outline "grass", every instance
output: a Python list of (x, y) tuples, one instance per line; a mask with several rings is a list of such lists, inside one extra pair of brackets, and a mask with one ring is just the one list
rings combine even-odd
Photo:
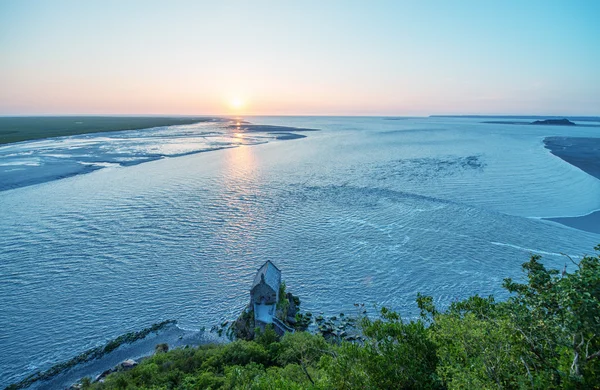
[(174, 125), (183, 125), (214, 120), (213, 118), (201, 117), (142, 117), (88, 116), (57, 116), (47, 117), (41, 116), (35, 117), (0, 117), (0, 144), (54, 137), (101, 132), (141, 129), (147, 128)]

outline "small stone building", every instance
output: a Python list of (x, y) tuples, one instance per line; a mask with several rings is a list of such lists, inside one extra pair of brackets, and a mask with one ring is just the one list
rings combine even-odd
[(281, 283), (281, 271), (270, 261), (266, 261), (258, 270), (254, 278), (250, 294), (251, 305), (254, 311), (254, 317), (256, 326), (263, 328), (267, 324), (273, 324), (277, 304), (279, 299), (279, 291)]

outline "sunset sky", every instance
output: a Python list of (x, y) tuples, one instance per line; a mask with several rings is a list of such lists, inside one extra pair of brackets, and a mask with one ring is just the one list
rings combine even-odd
[(56, 1), (0, 0), (0, 115), (60, 114), (307, 115), (543, 114), (600, 115), (600, 1), (525, 1), (257, 1)]

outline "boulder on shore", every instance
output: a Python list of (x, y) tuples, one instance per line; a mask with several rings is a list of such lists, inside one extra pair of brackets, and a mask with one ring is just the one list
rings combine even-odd
[[(104, 378), (109, 375), (116, 372), (122, 371), (126, 371), (138, 365), (138, 362), (132, 359), (127, 359), (116, 366), (107, 370), (106, 370), (100, 374), (95, 378), (93, 382), (100, 382), (100, 383), (104, 382)], [(80, 384), (75, 384), (78, 385)]]

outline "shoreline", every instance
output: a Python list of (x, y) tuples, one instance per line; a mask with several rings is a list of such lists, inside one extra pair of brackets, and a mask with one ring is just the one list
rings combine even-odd
[[(217, 130), (209, 132), (194, 133), (183, 128), (175, 131), (175, 135), (168, 137), (163, 134), (154, 135), (156, 127), (143, 128), (148, 132), (138, 138), (148, 142), (161, 142), (167, 145), (175, 140), (195, 137), (191, 145), (196, 145), (196, 148), (184, 148), (179, 152), (148, 151), (144, 152), (111, 150), (103, 152), (100, 140), (96, 142), (99, 146), (82, 144), (74, 148), (55, 146), (55, 149), (38, 147), (29, 153), (23, 153), (22, 149), (27, 147), (27, 143), (47, 140), (52, 144), (58, 145), (71, 137), (78, 139), (80, 143), (82, 139), (101, 140), (111, 136), (101, 134), (108, 132), (120, 132), (137, 131), (116, 129), (85, 133), (64, 135), (48, 138), (27, 140), (0, 145), (0, 159), (8, 154), (9, 162), (0, 163), (0, 192), (7, 191), (90, 173), (108, 167), (126, 167), (167, 158), (172, 158), (238, 147), (242, 145), (256, 145), (273, 141), (285, 141), (306, 138), (303, 133), (319, 131), (319, 129), (314, 129), (280, 126), (251, 124), (247, 122), (227, 123), (232, 121), (222, 118), (207, 118), (204, 122), (214, 122)], [(211, 143), (211, 138), (217, 139), (225, 137), (225, 141)], [(2, 138), (2, 118), (0, 118), (0, 141)], [(11, 163), (11, 154), (20, 156)], [(197, 121), (201, 118), (195, 118), (192, 123), (203, 123)], [(121, 141), (128, 140), (125, 136)], [(104, 145), (111, 145), (105, 141)]]
[(576, 229), (600, 235), (600, 210), (598, 210), (582, 216), (566, 217), (559, 217), (541, 218), (544, 220), (550, 221)]
[[(580, 137), (562, 137), (553, 136), (544, 138), (543, 142), (545, 147), (551, 154), (576, 167), (599, 180), (600, 180), (600, 138)], [(580, 216), (543, 218), (541, 219), (558, 223), (576, 229), (596, 234), (600, 234), (600, 210), (595, 210), (585, 215)]]
[[(157, 344), (167, 344), (170, 350), (178, 348), (195, 347), (203, 345), (223, 343), (227, 340), (210, 332), (202, 330), (186, 330), (178, 327), (175, 321), (168, 321), (152, 326), (159, 328), (150, 330), (152, 327), (132, 334), (137, 335), (144, 335), (130, 342), (126, 341), (96, 357), (91, 356), (88, 360), (79, 358), (94, 350), (104, 350), (116, 341), (111, 341), (105, 345), (85, 352), (69, 360), (56, 364), (47, 370), (38, 371), (25, 377), (19, 381), (7, 386), (11, 389), (23, 389), (50, 390), (60, 388), (68, 388), (85, 377), (89, 377), (93, 380), (103, 373), (114, 368), (127, 359), (132, 359), (138, 362), (153, 355)], [(34, 378), (38, 375), (43, 376), (50, 371), (55, 371), (45, 377)]]
[(227, 119), (219, 117), (187, 117), (165, 116), (158, 117), (140, 116), (127, 117), (123, 116), (34, 116), (28, 117), (11, 116), (9, 117), (0, 117), (0, 145), (5, 145), (20, 142), (67, 136), (131, 130), (140, 130), (149, 128), (179, 125), (187, 125), (204, 122), (220, 122)]
[(550, 136), (543, 139), (544, 147), (549, 150), (552, 154), (560, 158), (566, 162), (576, 167), (600, 180), (600, 138), (582, 137), (566, 137)]

